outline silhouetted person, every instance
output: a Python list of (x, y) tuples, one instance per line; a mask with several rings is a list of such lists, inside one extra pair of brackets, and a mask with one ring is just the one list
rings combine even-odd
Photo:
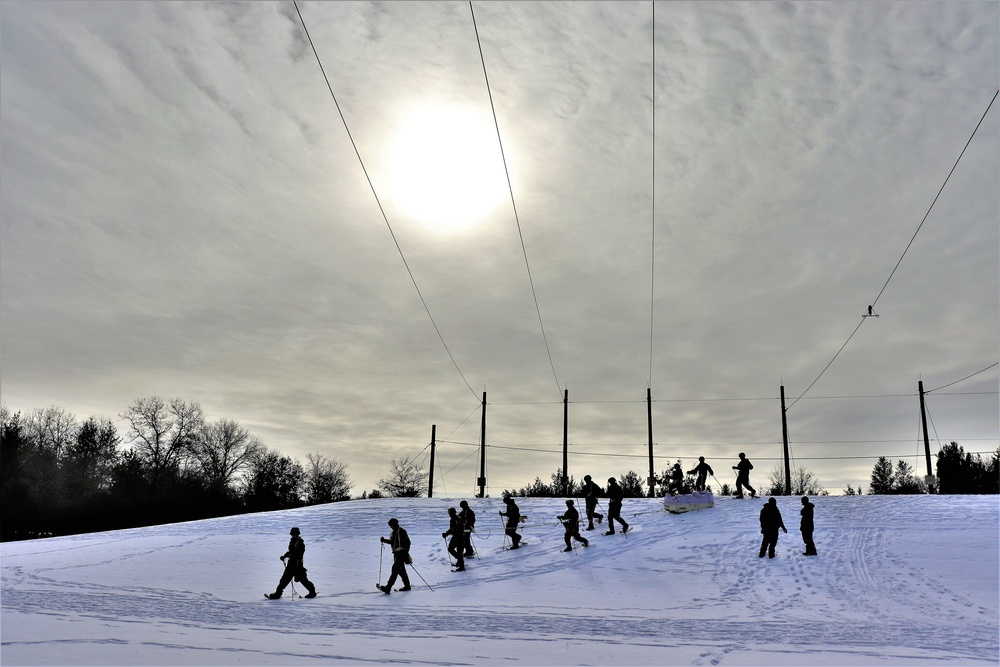
[(595, 517), (599, 525), (604, 518), (604, 515), (596, 512), (596, 508), (599, 496), (603, 493), (601, 488), (593, 482), (590, 475), (585, 475), (584, 479), (585, 483), (581, 489), (581, 492), (584, 497), (588, 524), (587, 530), (593, 530)]
[(392, 531), (389, 538), (380, 537), (380, 542), (390, 545), (393, 553), (393, 563), (389, 579), (385, 585), (377, 587), (387, 594), (392, 593), (392, 587), (398, 576), (404, 585), (399, 591), (407, 591), (411, 590), (409, 579), (405, 566), (412, 562), (409, 553), (411, 544), (407, 532), (400, 526), (396, 518), (392, 518), (387, 522)]
[(714, 475), (714, 472), (710, 466), (705, 462), (705, 456), (699, 456), (699, 464), (692, 470), (687, 472), (688, 475), (696, 474), (697, 478), (695, 486), (696, 490), (700, 491), (704, 491), (706, 487), (706, 480), (708, 475)]
[(683, 479), (684, 475), (680, 463), (678, 462), (674, 464), (669, 473), (668, 492), (677, 493), (681, 493), (683, 489)]
[(500, 511), (499, 515), (507, 517), (505, 534), (510, 537), (512, 544), (510, 549), (518, 549), (521, 536), (516, 532), (520, 522), (520, 514), (519, 509), (510, 496), (505, 496), (502, 501), (506, 504), (507, 512)]
[(462, 509), (459, 513), (459, 517), (462, 521), (464, 525), (465, 545), (464, 554), (466, 558), (473, 557), (475, 553), (472, 541), (472, 534), (475, 530), (475, 524), (476, 516), (474, 512), (470, 507), (467, 501), (463, 500), (459, 503)]
[(293, 580), (302, 583), (308, 592), (305, 598), (315, 598), (317, 594), (314, 585), (309, 581), (304, 563), (305, 544), (300, 535), (299, 527), (292, 527), (290, 531), (290, 539), (287, 552), (279, 558), (285, 564), (285, 569), (274, 592), (265, 596), (270, 599), (281, 599), (284, 588)]
[(818, 555), (813, 539), (814, 523), (814, 506), (809, 500), (807, 496), (803, 496), (801, 500), (803, 506), (800, 512), (801, 515), (800, 528), (805, 546), (805, 550), (802, 555), (810, 556), (814, 556)]
[(615, 533), (614, 523), (616, 519), (622, 526), (622, 532), (627, 533), (630, 525), (621, 518), (622, 501), (624, 496), (624, 491), (618, 484), (616, 479), (612, 477), (608, 479), (608, 486), (607, 490), (608, 498), (608, 518), (609, 529), (604, 535), (610, 535)]
[(456, 560), (455, 571), (464, 571), (464, 555), (466, 543), (464, 524), (458, 515), (455, 508), (449, 508), (450, 524), (449, 529), (442, 534), (443, 539), (450, 535), (451, 539), (448, 544), (448, 551)]
[(565, 528), (565, 533), (564, 537), (566, 545), (564, 552), (572, 551), (572, 547), (571, 538), (583, 543), (584, 547), (589, 546), (589, 541), (579, 535), (579, 514), (575, 507), (572, 499), (566, 499), (567, 510), (563, 514), (557, 517), (563, 524)]
[(759, 553), (759, 557), (764, 557), (766, 551), (770, 559), (775, 557), (775, 550), (779, 534), (779, 529), (788, 532), (783, 523), (782, 517), (778, 509), (775, 497), (771, 497), (763, 506), (760, 513), (760, 518), (761, 532), (763, 536)]
[(749, 473), (753, 468), (752, 463), (747, 459), (745, 454), (741, 452), (739, 454), (740, 462), (732, 469), (737, 470), (736, 489), (738, 498), (744, 498), (743, 487), (747, 487), (753, 499), (756, 495), (755, 489), (749, 485)]

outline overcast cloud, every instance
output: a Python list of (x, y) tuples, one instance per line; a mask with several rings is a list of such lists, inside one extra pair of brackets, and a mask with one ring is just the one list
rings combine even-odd
[[(3, 403), (16, 411), (58, 405), (78, 415), (115, 417), (138, 398), (153, 395), (198, 401), (209, 419), (234, 418), (275, 449), (299, 459), (314, 451), (348, 463), (355, 493), (374, 487), (393, 457), (426, 456), (432, 423), (438, 426), (438, 493), (471, 494), (478, 471), (481, 391), (488, 391), (489, 492), (545, 479), (561, 465), (562, 390), (569, 389), (570, 474), (602, 477), (646, 469), (646, 388), (651, 388), (657, 471), (704, 454), (724, 482), (739, 450), (754, 460), (759, 483), (781, 456), (780, 385), (785, 385), (792, 454), (832, 492), (868, 481), (875, 456), (903, 458), (923, 472), (916, 382), (934, 390), (996, 363), (1000, 349), (1000, 106), (994, 104), (892, 278), (878, 295), (991, 101), (1000, 82), (998, 2), (661, 2), (631, 2), (482, 2), (473, 4), (490, 85), (488, 91), (468, 3), (299, 3), (349, 130), (349, 138), (291, 3), (7, 2), (0, 3), (0, 331)], [(936, 436), (979, 452), (998, 447), (998, 373), (996, 367), (927, 397)], [(458, 175), (401, 151), (403, 127), (419, 114), (467, 114), (482, 139)], [(453, 187), (453, 202), (484, 182), (487, 189), (451, 215), (476, 218), (470, 207), (486, 201), (489, 210), (459, 231), (430, 227), (405, 189), (427, 177)], [(807, 392), (873, 304), (880, 317), (867, 319), (834, 362)], [(490, 91), (505, 154), (496, 141)], [(505, 157), (518, 218), (506, 187)]]

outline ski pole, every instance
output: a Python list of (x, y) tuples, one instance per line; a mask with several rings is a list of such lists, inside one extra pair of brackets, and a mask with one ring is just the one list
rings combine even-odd
[(379, 568), (378, 585), (381, 585), (382, 566), (383, 560), (384, 547), (384, 543), (380, 541), (380, 555)]
[(290, 581), (293, 599), (294, 599), (301, 596), (298, 595), (294, 585), (294, 579)]
[(501, 513), (499, 520), (501, 521), (502, 528), (504, 531), (503, 543), (502, 547), (505, 551), (507, 548), (507, 540), (506, 527)]
[(413, 570), (428, 588), (433, 591), (434, 590), (426, 581), (415, 567), (414, 567), (411, 562), (410, 566)]
[(448, 547), (447, 537), (442, 538), (445, 543), (446, 551), (449, 563), (452, 568), (455, 564), (456, 563), (452, 562), (451, 553)]

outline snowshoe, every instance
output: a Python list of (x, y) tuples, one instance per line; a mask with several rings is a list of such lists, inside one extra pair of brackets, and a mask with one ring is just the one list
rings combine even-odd
[(376, 588), (382, 592), (386, 594), (390, 594), (391, 590), (388, 586), (384, 586), (380, 584), (376, 584)]
[(398, 592), (403, 592), (410, 591), (412, 590), (410, 586), (406, 586), (396, 589), (394, 589)]
[(281, 593), (270, 593), (268, 594), (264, 594), (264, 598), (272, 600), (281, 599), (282, 596)]
[(313, 591), (308, 593), (303, 597), (307, 599), (311, 599), (317, 597), (317, 592)]

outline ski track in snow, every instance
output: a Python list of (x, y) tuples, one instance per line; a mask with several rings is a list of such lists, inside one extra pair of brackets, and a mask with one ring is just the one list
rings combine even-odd
[[(724, 664), (754, 646), (779, 664), (793, 664), (821, 653), (834, 663), (870, 664), (894, 659), (903, 664), (926, 660), (996, 664), (998, 655), (997, 499), (980, 498), (968, 507), (976, 522), (992, 526), (992, 549), (981, 563), (975, 546), (948, 552), (934, 572), (914, 550), (943, 548), (963, 534), (945, 497), (922, 497), (908, 503), (864, 496), (864, 500), (817, 498), (817, 557), (803, 558), (794, 499), (779, 499), (789, 533), (780, 535), (776, 559), (759, 558), (758, 502), (720, 500), (716, 508), (678, 515), (663, 512), (653, 500), (626, 501), (625, 518), (637, 528), (627, 534), (603, 535), (606, 524), (582, 533), (592, 544), (564, 554), (563, 529), (552, 517), (559, 499), (524, 499), (523, 550), (504, 551), (502, 524), (486, 528), (493, 500), (471, 501), (479, 511), (478, 558), (467, 559), (467, 571), (453, 574), (441, 531), (446, 525), (448, 500), (364, 501), (110, 533), (2, 545), (2, 649), (5, 656), (31, 656), (33, 648), (101, 647), (105, 651), (194, 651), (221, 651), (231, 654), (230, 662), (366, 661), (420, 663), (424, 652), (399, 644), (399, 636), (411, 637), (417, 646), (444, 639), (458, 647), (425, 660), (435, 665), (451, 654), (457, 664), (498, 663), (496, 651), (477, 657), (474, 647), (481, 640), (512, 646), (510, 660), (533, 663), (534, 648), (560, 641), (578, 647), (583, 655), (617, 647), (655, 658), (667, 649), (697, 665)], [(321, 597), (307, 600), (264, 601), (260, 594), (274, 588), (290, 525), (299, 525), (307, 544), (306, 564)], [(396, 516), (410, 533), (416, 570), (409, 569), (413, 592), (385, 595), (374, 589), (379, 556), (385, 582), (392, 562), (387, 549), (374, 546), (388, 516)], [(967, 578), (991, 568), (993, 592), (987, 599), (953, 583), (957, 575), (940, 576), (957, 566)], [(335, 650), (346, 636), (379, 649), (360, 654)], [(50, 638), (18, 637), (34, 624), (61, 629)], [(74, 626), (102, 627), (104, 636), (75, 636)], [(129, 640), (135, 627), (160, 639)], [(566, 663), (589, 664), (575, 650)], [(289, 651), (262, 648), (290, 643)]]

